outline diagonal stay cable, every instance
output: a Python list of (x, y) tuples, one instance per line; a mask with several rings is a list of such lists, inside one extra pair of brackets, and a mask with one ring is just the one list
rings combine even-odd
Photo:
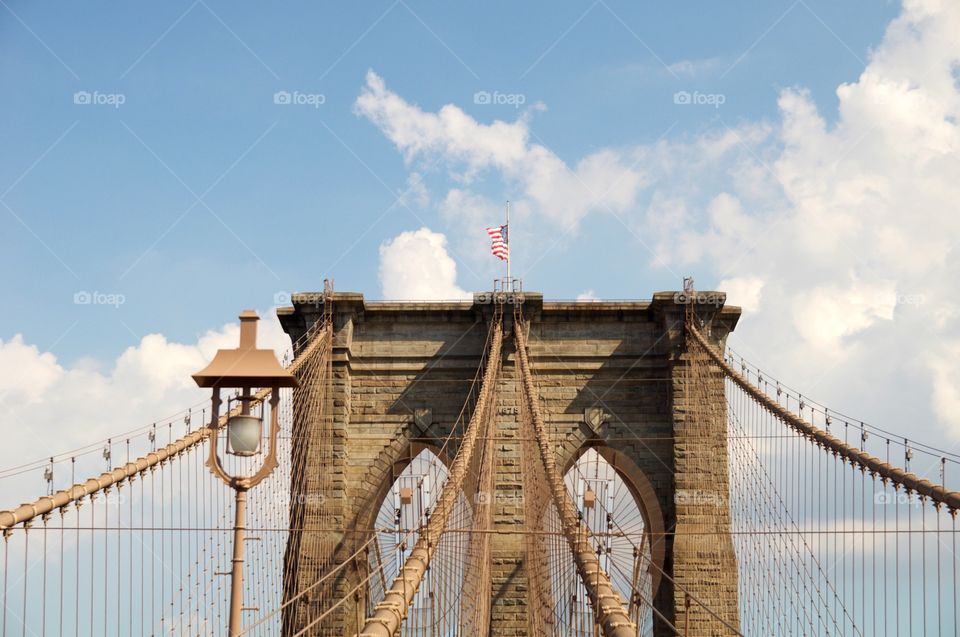
[(469, 471), (478, 439), (489, 422), (488, 416), (495, 401), (495, 385), (499, 371), (503, 337), (502, 322), (498, 317), (491, 328), (493, 332), (485, 371), (476, 408), (471, 416), (460, 447), (451, 466), (449, 475), (442, 488), (436, 507), (414, 547), (382, 601), (377, 604), (376, 612), (367, 619), (359, 634), (365, 637), (392, 637), (400, 629), (444, 533), (461, 491), (463, 481)]
[(541, 458), (553, 501), (556, 507), (579, 574), (586, 587), (604, 637), (636, 637), (637, 627), (630, 619), (622, 600), (613, 587), (609, 577), (601, 567), (588, 537), (588, 532), (582, 524), (557, 469), (537, 402), (528, 360), (524, 324), (519, 321), (514, 331), (517, 358), (522, 376), (522, 390), (533, 421)]
[(822, 430), (779, 405), (730, 366), (721, 354), (708, 344), (704, 337), (696, 328), (692, 328), (691, 333), (695, 341), (714, 361), (721, 369), (725, 376), (729, 378), (763, 408), (811, 442), (820, 446), (871, 473), (931, 499), (936, 503), (946, 505), (951, 512), (960, 509), (960, 492), (952, 491), (887, 463), (846, 443), (828, 432)]
[[(203, 443), (215, 432), (225, 425), (229, 417), (239, 413), (240, 406), (228, 413), (221, 415), (215, 427), (205, 426), (187, 434), (163, 447), (125, 464), (50, 495), (45, 495), (13, 509), (0, 511), (0, 530), (10, 529), (18, 524), (25, 523), (50, 512), (129, 479), (195, 446)], [(303, 351), (286, 369), (295, 374), (306, 361), (326, 342), (326, 336), (330, 330), (330, 325), (322, 325), (313, 335), (312, 339)], [(262, 401), (270, 394), (270, 388), (259, 390), (251, 402), (252, 406)], [(325, 350), (321, 355), (329, 355)]]

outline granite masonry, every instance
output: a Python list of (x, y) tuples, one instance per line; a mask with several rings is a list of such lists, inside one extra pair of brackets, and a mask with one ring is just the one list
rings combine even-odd
[[(692, 602), (687, 610), (688, 595), (703, 603), (730, 624), (738, 624), (737, 568), (729, 530), (727, 452), (723, 378), (714, 370), (693, 383), (684, 342), (684, 313), (690, 301), (709, 338), (721, 349), (740, 316), (740, 308), (725, 306), (721, 293), (700, 293), (693, 300), (673, 292), (656, 293), (651, 301), (551, 302), (529, 291), (516, 299), (529, 326), (528, 345), (545, 421), (552, 436), (559, 468), (566, 470), (591, 446), (616, 467), (633, 491), (644, 517), (652, 549), (654, 605), (660, 614), (695, 635), (729, 634), (717, 618)], [(360, 293), (335, 293), (332, 305), (334, 327), (332, 448), (307, 461), (306, 478), (324, 471), (330, 493), (301, 505), (305, 525), (322, 510), (342, 528), (323, 544), (301, 543), (286, 557), (301, 586), (322, 576), (319, 566), (332, 556), (316, 555), (316, 545), (334, 547), (334, 562), (343, 560), (368, 538), (351, 530), (369, 529), (396, 476), (424, 448), (438, 450), (465, 402), (482, 356), (493, 308), (489, 295), (477, 295), (472, 302), (367, 302)], [(495, 528), (506, 531), (524, 528), (521, 488), (519, 428), (520, 382), (514, 351), (512, 307), (506, 307), (503, 364), (497, 387)], [(493, 535), (491, 635), (529, 636), (523, 537), (513, 532)], [(324, 314), (320, 294), (293, 295), (293, 307), (277, 310), (284, 328), (294, 341)], [(357, 631), (357, 598), (339, 609), (337, 634), (352, 635)], [(363, 576), (365, 564), (345, 569), (337, 585), (349, 592)], [(674, 634), (659, 620), (654, 626), (656, 635)], [(297, 626), (296, 613), (285, 618), (286, 631)]]

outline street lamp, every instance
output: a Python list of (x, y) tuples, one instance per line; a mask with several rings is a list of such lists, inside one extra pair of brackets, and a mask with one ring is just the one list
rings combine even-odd
[[(233, 556), (231, 575), (231, 600), (228, 636), (234, 637), (240, 634), (242, 618), (244, 538), (245, 524), (246, 492), (269, 476), (277, 464), (277, 441), (279, 429), (279, 388), (284, 387), (297, 387), (299, 383), (295, 377), (281, 366), (273, 350), (256, 348), (256, 322), (260, 319), (253, 310), (245, 310), (240, 315), (240, 343), (238, 349), (220, 349), (208, 366), (192, 376), (199, 387), (212, 389), (212, 414), (210, 424), (210, 453), (206, 464), (213, 474), (235, 490), (236, 496)], [(253, 388), (269, 390), (270, 419), (269, 448), (260, 469), (251, 476), (231, 476), (225, 471), (217, 449), (219, 416), (221, 401), (220, 392), (222, 388), (239, 389), (240, 413), (231, 414), (228, 406), (227, 435), (230, 454), (241, 457), (250, 457), (260, 453), (263, 430), (262, 415), (251, 414), (251, 403), (254, 399)]]

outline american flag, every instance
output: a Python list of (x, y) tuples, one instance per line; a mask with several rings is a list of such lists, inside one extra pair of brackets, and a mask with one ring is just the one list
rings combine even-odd
[(507, 224), (495, 227), (488, 227), (486, 230), (492, 242), (491, 249), (493, 255), (502, 260), (509, 261), (508, 230)]

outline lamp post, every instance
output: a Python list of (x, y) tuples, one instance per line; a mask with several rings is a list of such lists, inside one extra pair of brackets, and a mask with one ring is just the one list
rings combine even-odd
[[(256, 348), (256, 322), (260, 319), (253, 310), (245, 310), (240, 315), (240, 343), (238, 349), (220, 349), (210, 364), (192, 377), (200, 388), (212, 388), (212, 415), (210, 423), (210, 453), (206, 464), (214, 475), (235, 490), (235, 516), (229, 627), (229, 637), (236, 637), (240, 633), (242, 621), (244, 544), (246, 504), (246, 492), (269, 476), (277, 464), (277, 441), (279, 429), (278, 407), (280, 387), (297, 387), (299, 383), (295, 377), (281, 366), (273, 350)], [(262, 416), (251, 414), (251, 403), (254, 399), (253, 388), (269, 389), (270, 420), (269, 447), (261, 467), (252, 476), (230, 476), (224, 468), (217, 448), (219, 415), (221, 400), (221, 388), (240, 389), (240, 413), (229, 416), (227, 423), (228, 453), (241, 457), (248, 457), (260, 454), (263, 431)]]

